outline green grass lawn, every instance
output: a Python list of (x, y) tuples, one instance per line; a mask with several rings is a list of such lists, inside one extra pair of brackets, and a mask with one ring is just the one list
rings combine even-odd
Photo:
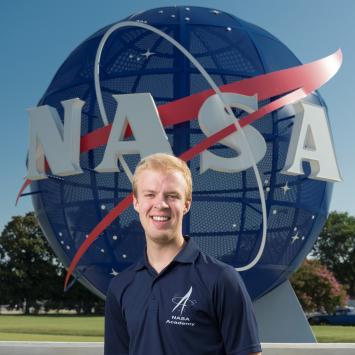
[(0, 340), (12, 340), (21, 341), (19, 340), (43, 341), (103, 341), (104, 318), (101, 316), (94, 316), (90, 317), (71, 315), (47, 315), (33, 316), (11, 315), (0, 315)]
[[(49, 315), (33, 316), (11, 315), (0, 315), (0, 340), (7, 341), (74, 341), (94, 342), (103, 341), (104, 318), (99, 316), (94, 316), (90, 317), (71, 315)], [(329, 326), (311, 326), (319, 342), (355, 342), (355, 327)]]
[(355, 326), (338, 326), (320, 325), (318, 326), (312, 326), (313, 331), (318, 341), (318, 342), (325, 343), (355, 343)]

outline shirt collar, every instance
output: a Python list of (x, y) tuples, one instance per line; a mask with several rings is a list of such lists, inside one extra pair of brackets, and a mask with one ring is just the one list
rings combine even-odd
[(139, 260), (136, 264), (134, 268), (135, 271), (138, 271), (146, 267), (146, 251), (144, 251), (144, 254)]
[[(186, 243), (182, 250), (177, 254), (173, 260), (182, 263), (194, 263), (200, 251), (198, 247), (191, 237), (187, 236), (184, 236)], [(143, 255), (134, 268), (135, 271), (138, 271), (144, 268), (148, 268), (149, 264), (147, 258), (146, 251), (146, 247)]]
[(186, 243), (183, 249), (178, 253), (174, 259), (174, 261), (177, 261), (183, 263), (194, 263), (200, 251), (197, 245), (193, 240), (192, 238), (188, 236), (184, 236)]

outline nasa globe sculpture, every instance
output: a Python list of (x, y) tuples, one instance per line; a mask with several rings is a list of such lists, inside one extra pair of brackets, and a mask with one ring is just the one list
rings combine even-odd
[[(33, 204), (41, 226), (52, 247), (67, 268), (80, 248), (101, 221), (110, 215), (113, 209), (131, 193), (130, 175), (143, 154), (128, 150), (109, 158), (110, 144), (115, 145), (111, 130), (116, 130), (117, 139), (135, 145), (136, 140), (146, 147), (144, 154), (160, 150), (159, 145), (167, 136), (163, 150), (169, 149), (177, 156), (194, 149), (198, 143), (230, 124), (231, 115), (218, 108), (217, 96), (203, 74), (175, 44), (148, 28), (151, 26), (179, 43), (198, 61), (221, 90), (231, 93), (222, 97), (230, 103), (239, 122), (262, 106), (272, 107), (282, 95), (299, 87), (267, 96), (268, 85), (263, 85), (264, 94), (257, 91), (242, 97), (231, 87), (252, 78), (260, 78), (265, 74), (302, 66), (294, 54), (281, 42), (266, 31), (225, 12), (199, 7), (166, 7), (146, 11), (125, 19), (142, 25), (120, 27), (109, 33), (112, 25), (99, 30), (75, 49), (59, 69), (38, 105), (30, 114), (30, 119), (41, 116), (65, 126), (64, 117), (77, 117), (76, 123), (63, 133), (63, 140), (79, 134), (82, 138), (80, 158), (72, 173), (64, 167), (55, 169), (56, 161), (46, 150), (45, 134), (33, 123), (32, 138), (43, 138), (42, 146), (47, 163), (44, 175), (35, 177), (31, 183)], [(310, 127), (305, 131), (302, 123), (312, 114), (317, 117), (322, 134), (326, 131), (331, 142), (327, 123), (326, 106), (317, 92), (307, 94), (304, 99), (281, 104), (243, 128), (257, 166), (258, 174), (251, 167), (250, 158), (243, 156), (247, 146), (238, 132), (231, 134), (189, 160), (194, 186), (192, 210), (185, 218), (182, 232), (191, 236), (203, 251), (239, 269), (252, 299), (257, 299), (285, 281), (300, 264), (312, 247), (327, 217), (333, 181), (339, 180), (337, 171), (331, 176), (321, 176), (323, 169), (304, 158), (295, 168), (299, 148), (296, 137), (303, 134), (311, 152), (318, 136)], [(144, 233), (134, 209), (130, 205), (107, 225), (81, 258), (74, 271), (74, 277), (103, 298), (111, 278), (135, 262), (143, 252), (145, 244)], [(130, 125), (126, 130), (125, 111), (142, 115), (134, 118), (129, 115)], [(38, 143), (30, 141), (29, 166), (35, 149)], [(332, 146), (327, 144), (334, 165), (328, 169), (337, 170)], [(260, 200), (264, 194), (267, 223), (263, 223), (263, 207)], [(115, 159), (116, 171), (107, 167), (109, 159)], [(159, 129), (163, 132), (161, 140), (157, 139)], [(97, 49), (103, 44), (99, 58)], [(162, 123), (153, 120), (160, 116)], [(263, 237), (263, 224), (267, 229)], [(273, 91), (279, 85), (271, 85)]]

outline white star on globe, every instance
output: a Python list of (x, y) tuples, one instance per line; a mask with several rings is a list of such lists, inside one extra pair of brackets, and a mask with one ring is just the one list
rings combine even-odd
[(300, 239), (298, 230), (295, 235), (290, 239), (292, 239), (292, 243), (291, 241), (292, 245), (296, 240)]
[(142, 56), (145, 56), (147, 60), (151, 55), (152, 55), (156, 54), (154, 52), (150, 52), (150, 49), (147, 49), (145, 53), (142, 53)]
[(284, 195), (290, 190), (292, 189), (288, 186), (288, 182), (286, 182), (284, 186), (281, 187), (282, 191), (283, 189)]
[(118, 275), (118, 272), (116, 271), (112, 268), (112, 270), (110, 274), (111, 275), (115, 276)]

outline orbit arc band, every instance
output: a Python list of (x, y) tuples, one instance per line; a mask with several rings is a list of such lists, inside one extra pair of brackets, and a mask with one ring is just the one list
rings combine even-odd
[[(251, 149), (249, 142), (242, 128), (231, 107), (224, 99), (222, 93), (217, 85), (208, 73), (191, 53), (172, 37), (153, 26), (143, 23), (131, 21), (123, 21), (112, 26), (106, 31), (99, 44), (95, 60), (94, 73), (95, 89), (97, 101), (102, 119), (106, 126), (108, 123), (106, 112), (104, 107), (101, 89), (99, 79), (99, 71), (101, 54), (105, 44), (110, 35), (115, 31), (121, 28), (128, 27), (138, 27), (153, 32), (167, 40), (181, 52), (197, 69), (208, 83), (218, 97), (223, 106), (227, 111), (230, 117), (234, 117), (236, 126), (241, 135), (241, 139), (245, 144), (248, 161), (250, 161), (256, 178), (260, 199), (262, 214), (262, 233), (261, 242), (257, 254), (251, 262), (244, 266), (236, 269), (238, 271), (244, 271), (253, 267), (259, 260), (263, 253), (266, 241), (267, 227), (267, 216), (265, 196), (259, 170)], [(123, 157), (121, 155), (119, 159), (123, 166), (128, 167)], [(130, 181), (132, 181), (132, 177), (130, 177)]]

